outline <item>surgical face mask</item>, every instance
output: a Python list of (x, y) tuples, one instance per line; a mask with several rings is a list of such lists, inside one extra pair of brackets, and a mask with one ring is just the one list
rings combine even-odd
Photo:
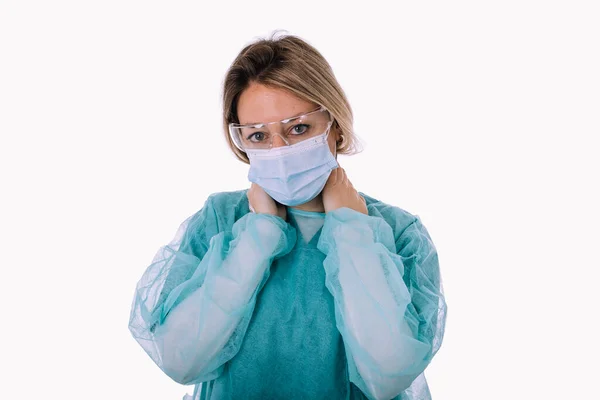
[(323, 189), (332, 170), (338, 167), (337, 161), (331, 152), (327, 140), (329, 132), (329, 127), (325, 133), (302, 142), (289, 146), (284, 146), (266, 150), (248, 150), (247, 154), (250, 161), (250, 168), (248, 176), (249, 181), (257, 184), (276, 201), (287, 206), (296, 206), (307, 202), (315, 198)]

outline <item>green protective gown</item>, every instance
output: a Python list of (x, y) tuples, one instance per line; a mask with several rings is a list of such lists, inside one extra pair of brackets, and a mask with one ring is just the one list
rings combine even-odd
[(287, 221), (275, 216), (250, 213), (245, 191), (212, 194), (201, 209), (181, 224), (174, 239), (159, 250), (137, 285), (130, 317), (129, 328), (134, 337), (158, 366), (177, 383), (195, 385), (193, 399), (379, 399), (423, 400), (432, 398), (423, 372), (441, 346), (446, 318), (446, 309), (436, 249), (419, 217), (365, 195), (369, 216), (344, 207), (326, 214), (288, 209)]

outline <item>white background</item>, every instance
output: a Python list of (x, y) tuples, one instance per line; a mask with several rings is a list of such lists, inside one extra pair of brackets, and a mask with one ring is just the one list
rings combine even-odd
[(132, 338), (127, 327), (135, 285), (159, 247), (170, 240), (181, 222), (201, 207), (209, 193), (247, 188), (247, 168), (228, 152), (221, 130), (221, 84), (228, 65), (246, 44), (279, 28), (302, 37), (322, 52), (332, 66), (354, 109), (356, 131), (365, 142), (362, 154), (339, 159), (360, 191), (421, 216), (438, 249), (448, 308), (445, 342), (426, 373), (434, 399), (598, 399), (598, 336), (599, 202), (600, 14), (592, 1), (426, 1), (397, 5), (374, 1), (355, 6), (324, 1), (268, 2), (113, 1), (0, 1), (0, 128), (2, 285), (0, 398), (123, 399), (180, 399), (192, 387), (182, 387), (163, 374)]

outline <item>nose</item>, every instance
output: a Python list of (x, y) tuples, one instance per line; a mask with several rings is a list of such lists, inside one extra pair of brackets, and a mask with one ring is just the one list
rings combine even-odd
[(282, 147), (287, 145), (286, 143), (280, 135), (275, 135), (272, 140), (272, 148)]

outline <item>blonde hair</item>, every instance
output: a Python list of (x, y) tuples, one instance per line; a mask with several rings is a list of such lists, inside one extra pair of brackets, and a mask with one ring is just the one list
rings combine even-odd
[(337, 154), (355, 154), (358, 150), (357, 139), (353, 131), (353, 115), (350, 105), (329, 64), (315, 48), (297, 36), (285, 34), (278, 37), (275, 31), (270, 38), (257, 40), (243, 48), (235, 59), (225, 75), (223, 87), (223, 126), (228, 144), (238, 159), (249, 164), (247, 155), (236, 147), (229, 134), (228, 123), (239, 123), (237, 112), (237, 103), (241, 94), (252, 82), (287, 90), (304, 100), (315, 103), (328, 109), (334, 119), (334, 126), (340, 130), (342, 140), (338, 141)]

